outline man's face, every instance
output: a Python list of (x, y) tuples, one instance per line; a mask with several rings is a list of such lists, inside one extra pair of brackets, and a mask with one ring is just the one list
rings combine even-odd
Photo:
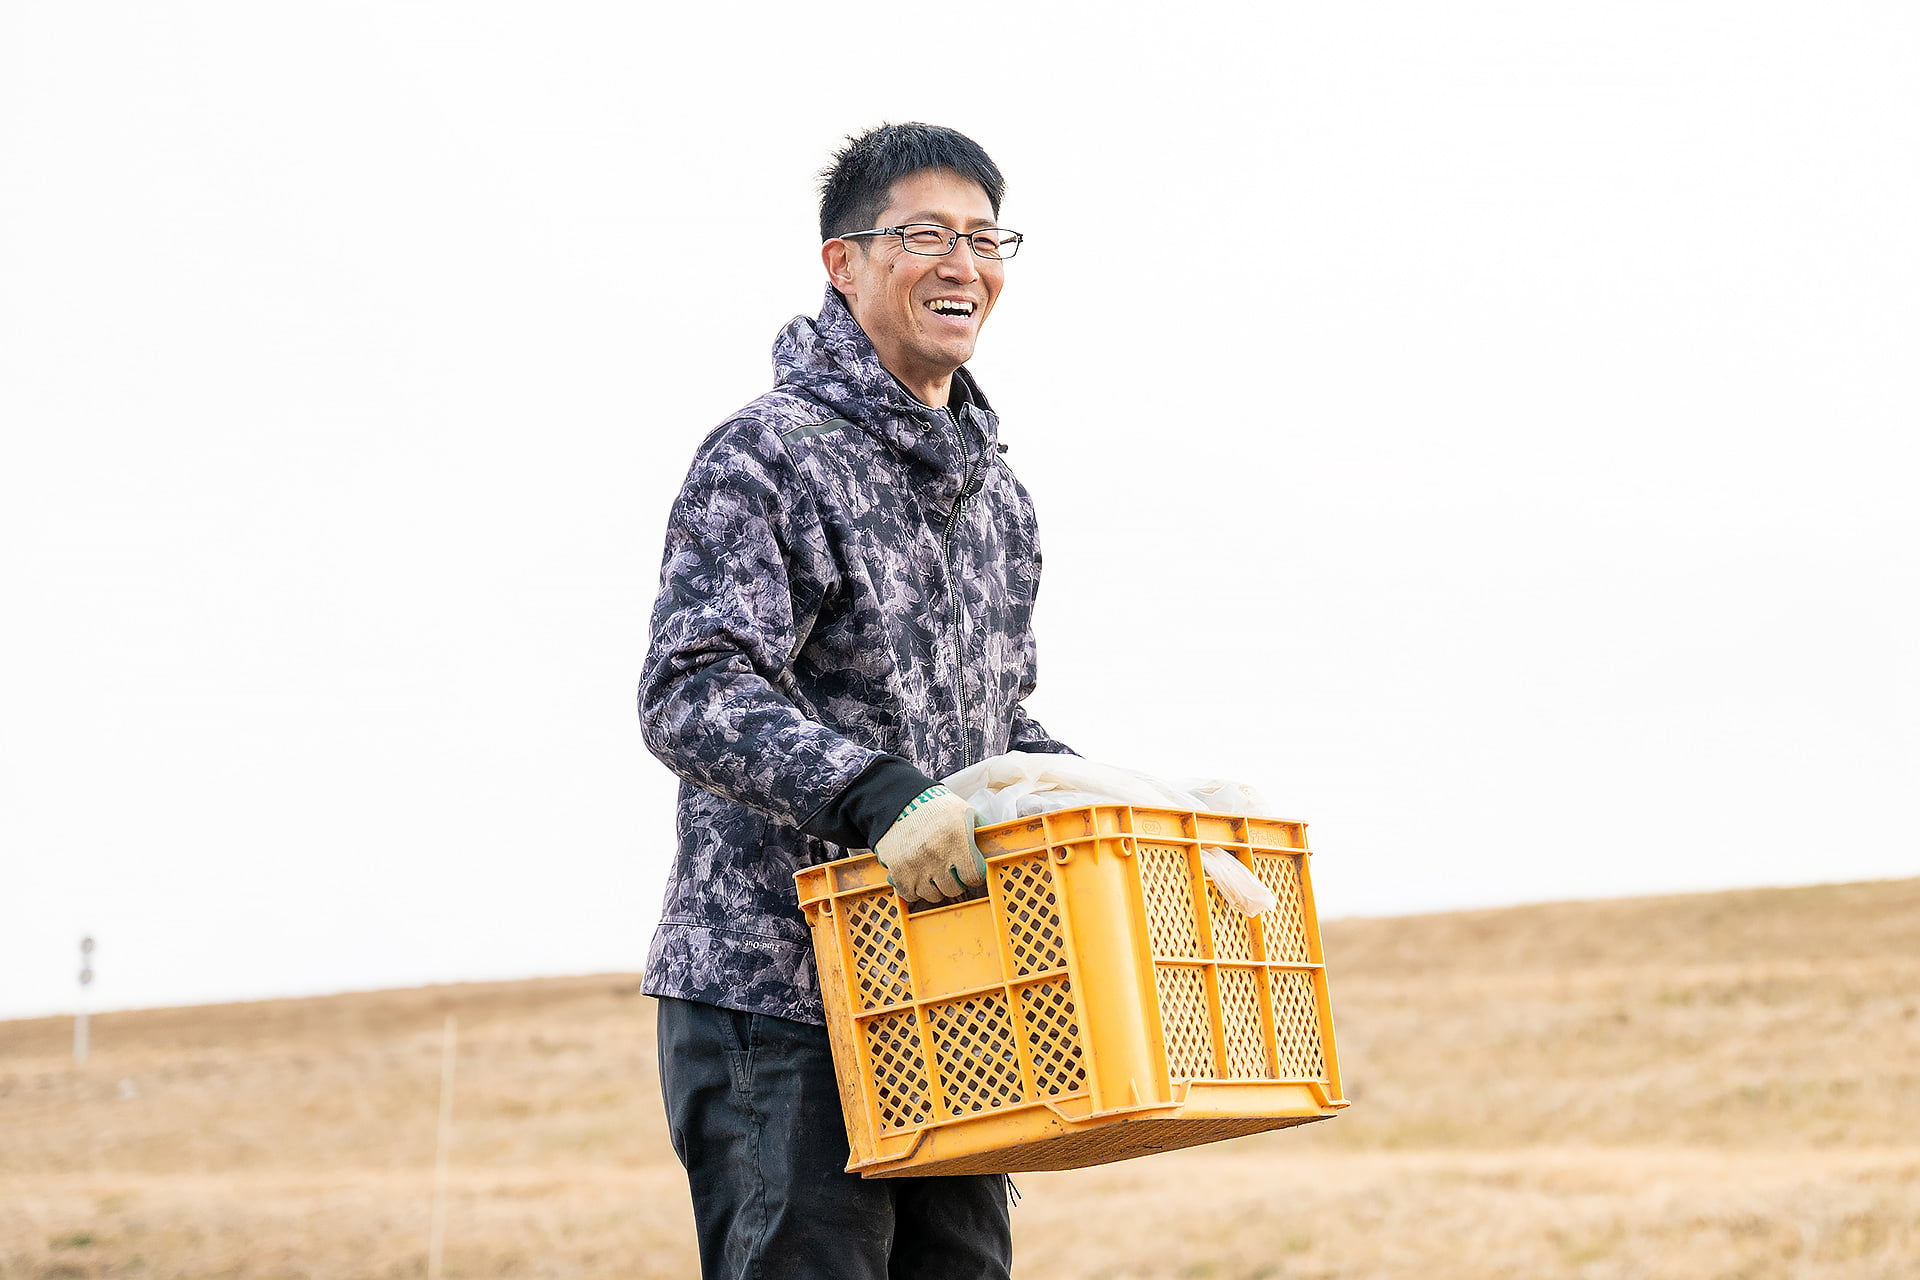
[[(875, 348), (883, 365), (925, 404), (945, 405), (952, 372), (971, 358), (981, 328), (1003, 284), (1004, 263), (975, 257), (964, 238), (946, 256), (932, 257), (907, 253), (896, 235), (827, 242), (824, 255), (831, 278)], [(995, 225), (993, 209), (983, 188), (947, 169), (928, 169), (894, 182), (887, 205), (874, 224), (885, 228), (910, 223), (936, 223), (964, 233)]]

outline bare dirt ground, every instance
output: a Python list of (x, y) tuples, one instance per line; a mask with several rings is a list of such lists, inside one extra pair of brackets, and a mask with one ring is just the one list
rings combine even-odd
[[(1920, 879), (1334, 922), (1324, 930), (1351, 1109), (1333, 1122), (1095, 1169), (1018, 1177), (1017, 1274), (1033, 1278), (1286, 1277), (1920, 1277)], [(687, 1191), (664, 1135), (652, 1061), (651, 1008), (631, 974), (110, 1014), (95, 1019), (93, 1060), (76, 1070), (65, 1019), (0, 1022), (0, 1279), (375, 1280), (425, 1275), (443, 1015), (460, 1023), (446, 1270), (448, 1277), (692, 1277)]]

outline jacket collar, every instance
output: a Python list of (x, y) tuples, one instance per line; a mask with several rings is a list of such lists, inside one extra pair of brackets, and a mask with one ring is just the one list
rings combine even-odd
[[(922, 404), (882, 365), (875, 350), (837, 290), (829, 286), (818, 318), (796, 317), (777, 336), (772, 353), (778, 384), (795, 388), (832, 409), (835, 414), (864, 428), (900, 453), (956, 477), (967, 469), (970, 459), (988, 456), (997, 443), (997, 418), (967, 368), (957, 369), (949, 413)], [(956, 438), (956, 427), (964, 442), (964, 452)]]

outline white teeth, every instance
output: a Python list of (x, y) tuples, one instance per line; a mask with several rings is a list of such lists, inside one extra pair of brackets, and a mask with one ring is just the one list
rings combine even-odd
[(972, 302), (941, 299), (936, 299), (927, 304), (929, 308), (937, 313), (952, 314), (966, 316), (973, 314), (974, 306)]

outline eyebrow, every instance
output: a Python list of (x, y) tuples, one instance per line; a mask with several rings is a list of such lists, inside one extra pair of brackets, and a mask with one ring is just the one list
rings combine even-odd
[(946, 221), (945, 215), (929, 210), (922, 210), (901, 216), (897, 226), (917, 222), (932, 222), (958, 230), (967, 231), (977, 230), (998, 225), (994, 221), (976, 218), (968, 226), (956, 226)]

